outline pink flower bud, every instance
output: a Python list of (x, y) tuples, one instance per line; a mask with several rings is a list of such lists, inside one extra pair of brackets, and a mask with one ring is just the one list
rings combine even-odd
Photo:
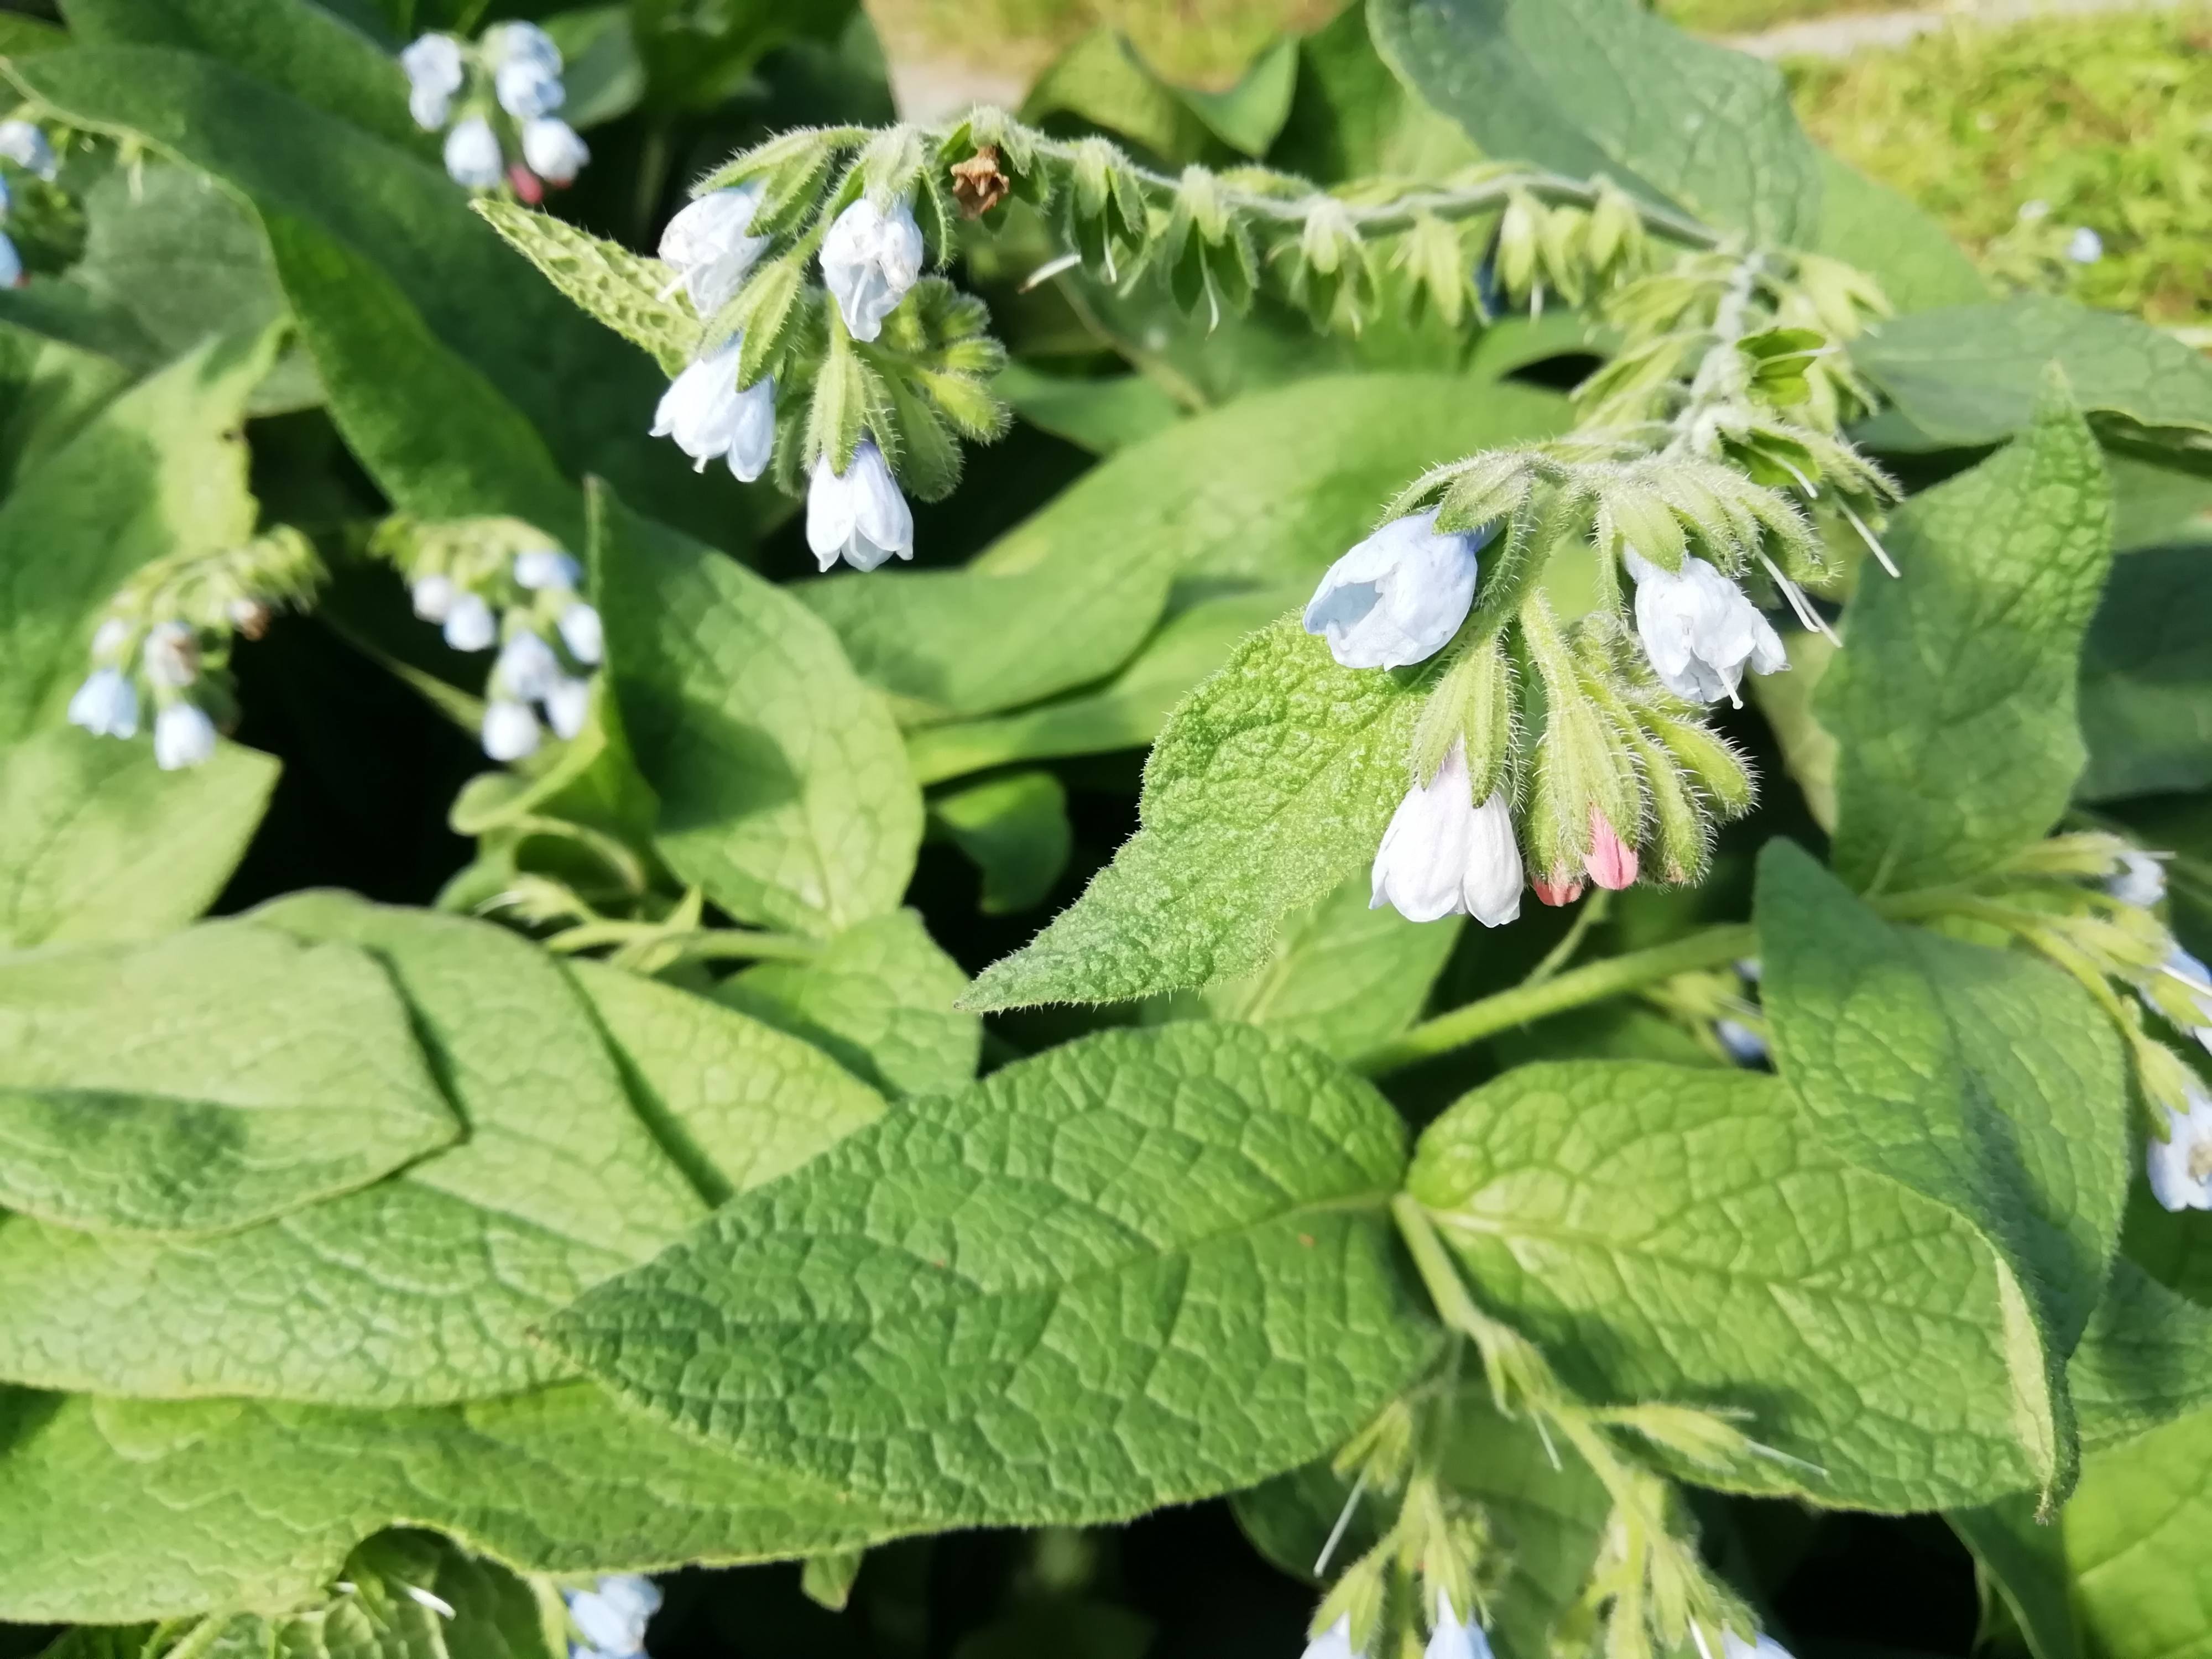
[(1532, 878), (1531, 886), (1540, 902), (1556, 908), (1571, 904), (1581, 897), (1584, 890), (1584, 881), (1562, 866), (1553, 872), (1549, 878)]
[(508, 165), (507, 177), (518, 198), (526, 205), (538, 206), (544, 199), (544, 187), (542, 180), (526, 166), (517, 162)]
[(1638, 873), (1638, 853), (1622, 841), (1595, 802), (1590, 810), (1592, 844), (1583, 863), (1590, 877), (1601, 888), (1619, 890), (1635, 883)]

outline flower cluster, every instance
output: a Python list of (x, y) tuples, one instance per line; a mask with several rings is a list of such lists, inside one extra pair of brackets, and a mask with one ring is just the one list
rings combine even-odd
[(562, 54), (550, 36), (534, 24), (516, 21), (494, 24), (473, 46), (451, 34), (422, 34), (401, 52), (399, 60), (410, 84), (409, 108), (416, 124), (428, 132), (446, 130), (443, 161), (454, 181), (472, 191), (492, 191), (505, 183), (521, 201), (534, 204), (543, 199), (544, 185), (567, 186), (589, 161), (589, 148), (557, 112), (565, 102)]
[(152, 703), (154, 754), (161, 769), (174, 770), (200, 765), (214, 753), (219, 732), (234, 726), (238, 706), (228, 663), (235, 636), (259, 639), (280, 605), (305, 606), (325, 575), (313, 545), (297, 532), (282, 526), (234, 550), (159, 560), (143, 568), (112, 599), (94, 632), (89, 648), (92, 667), (68, 703), (68, 720), (94, 735), (127, 739), (138, 734), (143, 704)]
[(630, 1574), (600, 1576), (592, 1589), (562, 1591), (574, 1632), (569, 1646), (570, 1659), (646, 1659), (645, 1641), (650, 1620), (662, 1605), (662, 1593), (649, 1577)]
[(599, 612), (579, 594), (582, 571), (577, 561), (529, 525), (495, 518), (426, 526), (405, 520), (392, 520), (379, 532), (377, 550), (394, 560), (407, 580), (416, 615), (439, 626), (447, 646), (465, 653), (497, 649), (488, 680), (479, 736), (486, 756), (503, 763), (522, 760), (539, 749), (547, 726), (561, 739), (574, 738), (590, 720), (592, 676), (605, 653)]
[[(2212, 1091), (2197, 1072), (2173, 1055), (2171, 1064), (2141, 1066), (2147, 1095), (2165, 1120), (2154, 1125), (2146, 1149), (2146, 1170), (2154, 1195), (2167, 1211), (2212, 1210)], [(2212, 1054), (2212, 969), (2160, 928), (2148, 950), (2120, 969), (2132, 981), (2140, 1006)], [(2102, 890), (2114, 902), (2146, 916), (2165, 902), (2166, 883), (2164, 857), (2130, 848), (2119, 852)]]
[[(0, 122), (0, 159), (46, 182), (52, 183), (58, 173), (58, 161), (49, 140), (40, 129), (26, 119), (12, 118)], [(13, 239), (0, 230), (0, 287), (22, 287), (27, 277), (21, 254)], [(4, 170), (0, 170), (0, 221), (4, 221), (13, 210), (13, 193)]]

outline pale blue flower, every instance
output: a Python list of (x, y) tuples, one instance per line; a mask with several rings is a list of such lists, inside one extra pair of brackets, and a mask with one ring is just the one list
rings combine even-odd
[(1304, 1651), (1302, 1659), (1361, 1659), (1351, 1643), (1349, 1617), (1340, 1617), (1325, 1630), (1311, 1638)]
[(567, 607), (556, 620), (556, 628), (571, 656), (579, 663), (587, 666), (598, 665), (604, 653), (604, 630), (600, 616), (592, 605), (580, 602)]
[(1479, 806), (1473, 801), (1463, 743), (1455, 740), (1432, 780), (1408, 789), (1387, 827), (1372, 865), (1370, 908), (1390, 905), (1412, 921), (1429, 922), (1455, 914), (1471, 914), (1486, 927), (1500, 927), (1518, 918), (1525, 873), (1507, 800), (1496, 790)]
[(154, 733), (154, 753), (160, 769), (170, 771), (193, 768), (209, 760), (215, 750), (218, 735), (208, 714), (195, 704), (180, 701), (161, 708), (156, 717)]
[(486, 601), (474, 592), (460, 592), (454, 595), (443, 623), (443, 635), (448, 646), (460, 652), (476, 652), (491, 647), (497, 636), (497, 621)]
[(543, 700), (548, 723), (562, 739), (573, 739), (582, 731), (588, 719), (590, 702), (590, 682), (562, 676), (546, 692)]
[(502, 178), (504, 162), (498, 138), (485, 118), (471, 116), (455, 125), (447, 136), (443, 150), (445, 167), (454, 182), (470, 189), (488, 189), (497, 185)]
[(421, 35), (399, 54), (399, 62), (410, 82), (410, 112), (417, 125), (428, 131), (443, 127), (449, 115), (452, 99), (465, 83), (464, 59), (460, 43), (451, 36), (435, 33)]
[(663, 1603), (661, 1593), (651, 1579), (638, 1575), (609, 1575), (599, 1577), (594, 1589), (564, 1593), (571, 1619), (587, 1644), (600, 1653), (613, 1656), (642, 1655), (649, 1620)]
[(1757, 1067), (1766, 1064), (1771, 1057), (1767, 1041), (1748, 1025), (1734, 1018), (1722, 1018), (1714, 1023), (1715, 1036), (1735, 1063), (1744, 1067)]
[(763, 185), (757, 182), (709, 192), (694, 200), (671, 219), (659, 242), (659, 257), (673, 270), (701, 318), (710, 318), (735, 295), (771, 240), (748, 234), (763, 193)]
[(18, 289), (25, 284), (27, 278), (19, 252), (12, 239), (0, 232), (0, 288)]
[(1493, 1659), (1485, 1631), (1471, 1618), (1462, 1620), (1456, 1614), (1449, 1598), (1440, 1591), (1436, 1597), (1436, 1618), (1425, 1652), (1425, 1659)]
[(2188, 1088), (2189, 1109), (2185, 1113), (2168, 1107), (2170, 1138), (2164, 1142), (2150, 1138), (2146, 1146), (2147, 1174), (2154, 1198), (2168, 1212), (2195, 1210), (2212, 1211), (2212, 1098), (2192, 1080)]
[(567, 553), (551, 546), (524, 550), (514, 556), (512, 573), (517, 584), (526, 590), (575, 589), (581, 577), (581, 569), (577, 561)]
[(558, 71), (548, 72), (538, 60), (528, 56), (516, 56), (500, 64), (494, 76), (495, 96), (501, 108), (518, 120), (525, 121), (548, 115), (562, 107), (565, 100), (565, 88)]
[(495, 71), (517, 63), (530, 64), (544, 75), (558, 76), (562, 71), (563, 63), (561, 52), (550, 36), (536, 24), (522, 21), (509, 21), (493, 25), (482, 37), (483, 48)]
[(2100, 234), (2092, 228), (2084, 226), (2075, 228), (2066, 247), (2066, 256), (2072, 262), (2084, 265), (2098, 262), (2103, 257), (2104, 246)]
[(434, 573), (417, 577), (410, 585), (410, 597), (415, 615), (422, 620), (441, 623), (446, 621), (459, 592), (456, 584), (447, 574)]
[(888, 215), (865, 197), (843, 210), (823, 240), (819, 257), (824, 283), (835, 299), (848, 333), (857, 341), (878, 339), (884, 319), (899, 305), (919, 280), (925, 255), (924, 242), (909, 204), (901, 199)]
[(480, 732), (482, 746), (488, 757), (503, 763), (520, 760), (536, 751), (543, 736), (536, 716), (526, 703), (505, 698), (495, 698), (486, 703)]
[(1678, 570), (1670, 572), (1646, 560), (1630, 549), (1624, 562), (1637, 585), (1635, 609), (1638, 635), (1654, 672), (1671, 693), (1692, 702), (1711, 702), (1723, 698), (1739, 707), (1738, 687), (1746, 667), (1763, 676), (1788, 668), (1787, 654), (1775, 629), (1734, 584), (1714, 566), (1696, 556), (1685, 555)]
[(2160, 859), (2142, 851), (2130, 848), (2124, 850), (2118, 858), (2118, 868), (2104, 884), (2105, 892), (2123, 903), (2147, 909), (2156, 907), (2165, 897), (2166, 881), (2164, 864)]
[(138, 724), (138, 697), (131, 681), (120, 669), (109, 665), (94, 671), (73, 695), (67, 709), (67, 720), (94, 735), (125, 738), (135, 736)]
[(1306, 632), (1324, 636), (1337, 663), (1351, 668), (1392, 668), (1423, 661), (1449, 643), (1472, 606), (1479, 573), (1478, 552), (1496, 534), (1494, 526), (1470, 533), (1437, 532), (1434, 510), (1394, 520), (1348, 550), (1327, 570), (1303, 615)]
[(32, 122), (19, 118), (0, 121), (0, 158), (9, 160), (50, 183), (58, 175), (58, 159), (45, 131)]
[(672, 382), (659, 404), (650, 435), (671, 436), (702, 471), (711, 460), (726, 457), (732, 474), (743, 482), (754, 482), (764, 472), (773, 455), (775, 417), (774, 380), (765, 376), (741, 390), (737, 385), (742, 335), (689, 365)]
[(810, 481), (806, 531), (808, 544), (823, 573), (829, 570), (841, 556), (856, 570), (872, 570), (893, 556), (912, 559), (914, 527), (910, 510), (878, 446), (872, 440), (862, 440), (843, 473), (835, 472), (826, 454), (817, 459)]
[(526, 703), (543, 699), (562, 677), (561, 666), (551, 647), (538, 634), (526, 631), (516, 634), (502, 646), (494, 669), (495, 678), (514, 697)]
[(572, 183), (590, 158), (590, 151), (582, 139), (566, 122), (549, 115), (526, 120), (520, 134), (525, 162), (536, 173), (550, 184), (563, 187)]

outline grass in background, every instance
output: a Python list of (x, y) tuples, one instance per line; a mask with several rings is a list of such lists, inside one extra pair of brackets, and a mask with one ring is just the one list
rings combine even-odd
[(1249, 60), (1280, 33), (1315, 29), (1341, 9), (1346, 0), (864, 0), (893, 56), (948, 59), (974, 67), (988, 66), (1023, 76), (1035, 73), (1076, 39), (1102, 24), (1125, 32), (1158, 72), (1186, 85), (1229, 85)]
[(1848, 13), (1913, 9), (1928, 0), (1656, 0), (1656, 10), (1683, 28), (1710, 34), (1751, 33), (1784, 24)]
[[(1864, 171), (1894, 185), (1939, 216), (2001, 279), (2031, 283), (2038, 270), (2085, 303), (2140, 312), (2168, 325), (2212, 320), (2212, 4), (2166, 12), (2121, 13), (1996, 27), (1957, 26), (1897, 50), (1864, 52), (1843, 61), (1787, 64), (1802, 116), (1818, 139)], [(2103, 240), (2103, 258), (2075, 265), (2060, 252), (2075, 226), (2089, 226)], [(2047, 214), (2023, 222), (2023, 205), (2045, 203)]]

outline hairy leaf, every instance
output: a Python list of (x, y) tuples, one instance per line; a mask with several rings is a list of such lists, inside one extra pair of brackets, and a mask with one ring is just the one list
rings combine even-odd
[(2198, 544), (2144, 549), (2115, 560), (2083, 648), (2080, 690), (2081, 719), (2088, 758), (2076, 793), (2088, 800), (2197, 789), (2212, 783), (2212, 636), (2202, 619), (2212, 599), (2212, 545)]
[(193, 1233), (236, 1228), (354, 1188), (453, 1139), (460, 1128), (417, 1055), (401, 1000), (375, 962), (347, 945), (304, 945), (234, 922), (207, 925), (150, 945), (57, 946), (0, 961), (0, 1200), (21, 1212), (102, 1233)]
[(683, 1246), (585, 1297), (549, 1328), (556, 1344), (644, 1408), (725, 1446), (948, 1524), (1071, 1524), (1113, 1519), (1250, 1484), (1333, 1447), (1415, 1375), (1437, 1350), (1437, 1331), (1396, 1259), (1386, 1206), (1401, 1168), (1403, 1130), (1378, 1093), (1316, 1054), (1243, 1027), (1192, 1025), (1102, 1034), (1010, 1066), (965, 1091), (916, 1101), (780, 1182), (733, 1201)]
[(1782, 1083), (1741, 1071), (1583, 1060), (1522, 1066), (1464, 1098), (1425, 1132), (1407, 1183), (1465, 1264), (1475, 1298), (1539, 1341), (1570, 1380), (1620, 1403), (1657, 1401), (1747, 1411), (1746, 1433), (1792, 1458), (1691, 1477), (1730, 1489), (1804, 1493), (1827, 1504), (1898, 1511), (1983, 1501), (2034, 1482), (2048, 1449), (2022, 1444), (2022, 1412), (2007, 1364), (2011, 1297), (1995, 1258), (1969, 1227), (1947, 1210), (1832, 1152)]
[(670, 269), (551, 216), (495, 198), (480, 198), (472, 204), (477, 213), (562, 292), (593, 317), (647, 352), (672, 379), (679, 373), (697, 352), (702, 331), (701, 320), (686, 302), (668, 293)]
[(197, 917), (214, 901), (245, 851), (276, 783), (277, 763), (255, 750), (225, 744), (199, 768), (161, 772), (144, 745), (97, 738), (66, 727), (44, 731), (0, 751), (0, 945), (19, 949), (46, 945), (156, 937)]
[(2110, 563), (2111, 493), (2095, 441), (2061, 386), (2053, 384), (2033, 426), (2016, 443), (1973, 470), (1917, 497), (1892, 520), (1886, 539), (1903, 574), (1895, 581), (1869, 568), (1847, 615), (1847, 646), (1826, 669), (1813, 705), (1820, 723), (1838, 742), (1836, 866), (1861, 889), (1912, 889), (1978, 873), (2046, 832), (2064, 810), (2084, 758), (2075, 710), (2082, 642)]

